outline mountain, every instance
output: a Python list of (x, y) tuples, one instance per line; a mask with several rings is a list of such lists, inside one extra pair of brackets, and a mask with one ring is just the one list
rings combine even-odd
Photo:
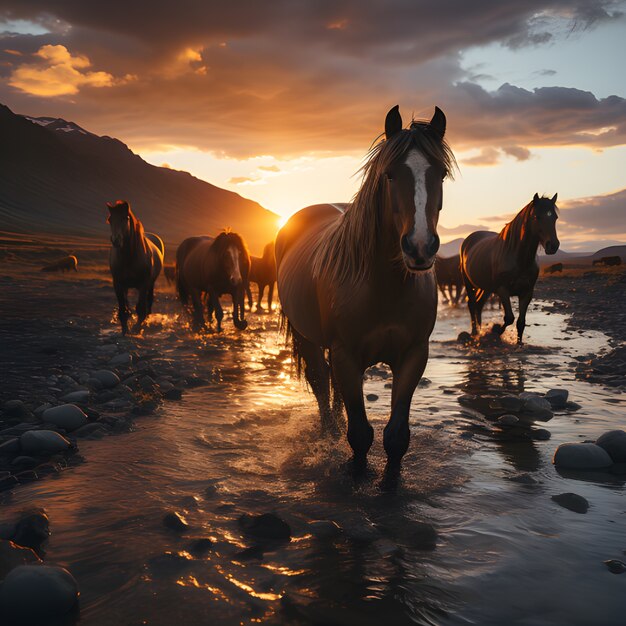
[(438, 255), (445, 258), (455, 256), (453, 255), (459, 254), (461, 245), (465, 238), (458, 238), (451, 241), (441, 245), (439, 249)]
[(111, 137), (95, 135), (72, 122), (48, 117), (33, 118), (15, 114), (5, 106), (0, 107), (0, 230), (21, 233), (36, 233), (63, 236), (79, 236), (109, 239), (106, 202), (127, 199), (147, 230), (158, 234), (168, 243), (178, 244), (185, 237), (201, 234), (215, 234), (227, 226), (241, 233), (248, 243), (253, 253), (260, 252), (263, 246), (275, 236), (278, 217), (255, 202), (196, 178), (188, 173), (150, 165), (133, 152), (123, 143)]
[(613, 246), (606, 247), (600, 250), (593, 254), (593, 258), (596, 259), (609, 256), (620, 256), (622, 261), (622, 262), (626, 262), (626, 245), (617, 245)]

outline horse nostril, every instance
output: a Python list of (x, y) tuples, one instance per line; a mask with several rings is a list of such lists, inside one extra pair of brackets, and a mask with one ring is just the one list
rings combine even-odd
[(410, 256), (414, 256), (416, 251), (406, 235), (401, 236), (401, 249), (406, 255)]
[(440, 240), (437, 234), (432, 235), (426, 251), (428, 256), (431, 257), (435, 256), (435, 255), (439, 249), (440, 245)]

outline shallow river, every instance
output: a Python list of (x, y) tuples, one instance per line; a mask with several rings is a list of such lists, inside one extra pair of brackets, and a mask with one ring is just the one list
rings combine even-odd
[[(452, 340), (469, 325), (466, 311), (441, 307), (425, 377), (430, 381), (419, 387), (413, 400), (411, 444), (397, 485), (384, 480), (382, 437), (390, 400), (386, 370), (376, 367), (366, 381), (365, 390), (379, 399), (366, 402), (376, 434), (366, 475), (353, 476), (345, 437), (335, 441), (320, 436), (313, 398), (290, 374), (289, 354), (278, 336), (274, 317), (253, 314), (249, 332), (201, 339), (173, 330), (169, 318), (143, 342), (156, 341), (169, 359), (195, 360), (198, 372), (210, 376), (210, 385), (187, 391), (180, 402), (168, 402), (152, 417), (138, 418), (135, 432), (79, 443), (86, 462), (55, 477), (29, 484), (4, 497), (3, 513), (9, 515), (36, 504), (48, 510), (52, 532), (45, 560), (68, 566), (81, 588), (81, 622), (84, 626), (277, 623), (314, 624), (623, 624), (626, 619), (626, 576), (611, 575), (602, 561), (622, 557), (626, 546), (626, 502), (623, 482), (608, 474), (560, 477), (550, 459), (559, 442), (594, 439), (606, 430), (624, 426), (624, 394), (574, 379), (572, 357), (598, 351), (608, 344), (602, 334), (567, 331), (564, 316), (546, 314), (536, 303), (529, 313), (528, 346), (520, 350), (508, 345), (472, 351)], [(582, 407), (578, 412), (558, 412), (546, 426), (552, 433), (550, 441), (535, 441), (461, 412), (460, 395), (479, 395), (478, 403), (502, 395), (563, 386)], [(291, 524), (292, 541), (252, 550), (237, 521), (242, 513), (274, 512)], [(559, 507), (550, 496), (571, 491), (588, 498), (591, 507), (584, 516)], [(336, 521), (344, 532), (328, 539), (311, 536), (307, 523), (319, 519)], [(193, 529), (181, 536), (162, 526), (164, 512), (181, 511)], [(186, 547), (198, 536), (214, 540), (211, 551), (194, 557)], [(418, 522), (432, 524), (437, 532), (436, 549), (426, 550)]]

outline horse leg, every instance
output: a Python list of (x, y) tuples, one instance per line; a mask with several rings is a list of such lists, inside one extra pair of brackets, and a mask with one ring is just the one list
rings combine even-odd
[(272, 310), (272, 306), (274, 287), (274, 281), (272, 281), (268, 286), (268, 311), (271, 312)]
[(138, 297), (136, 306), (137, 320), (133, 327), (132, 332), (137, 333), (140, 331), (141, 327), (147, 316), (148, 312), (148, 294), (149, 288), (143, 285), (138, 291)]
[(262, 300), (265, 288), (265, 284), (259, 282), (258, 287), (257, 307), (257, 311), (263, 311)]
[(481, 328), (482, 324), (482, 311), (491, 294), (487, 291), (483, 291), (477, 299), (475, 296), (475, 316), (477, 323), (478, 328)]
[(330, 368), (324, 356), (323, 350), (318, 346), (306, 339), (291, 327), (292, 340), (294, 348), (294, 352), (304, 363), (304, 369), (305, 377), (313, 392), (317, 401), (323, 430), (327, 429), (332, 423), (332, 418), (330, 406)]
[(236, 290), (232, 296), (233, 308), (233, 323), (238, 330), (244, 330), (247, 328), (248, 324), (245, 319), (245, 296), (243, 288)]
[(496, 292), (499, 297), (501, 305), (503, 306), (505, 314), (504, 319), (504, 324), (498, 327), (494, 327), (494, 331), (498, 332), (499, 334), (503, 334), (507, 326), (511, 325), (515, 319), (513, 313), (510, 299), (510, 295), (508, 289), (501, 287)]
[(408, 448), (410, 439), (409, 419), (410, 407), (414, 392), (427, 364), (429, 350), (427, 342), (409, 352), (399, 365), (392, 367), (393, 375), (392, 400), (391, 415), (389, 421), (384, 430), (383, 443), (390, 465), (398, 465)]
[(221, 305), (219, 297), (211, 293), (209, 297), (213, 310), (214, 310), (217, 323), (217, 331), (222, 333), (222, 320), (224, 316), (223, 309)]
[(128, 306), (125, 288), (118, 282), (114, 280), (114, 288), (118, 302), (118, 315), (123, 335), (126, 335), (128, 331)]
[(463, 278), (465, 285), (467, 295), (468, 303), (468, 307), (471, 319), (471, 332), (472, 336), (477, 336), (479, 329), (479, 325), (476, 318), (476, 296), (475, 291), (473, 286), (467, 277), (463, 273)]
[(202, 307), (202, 301), (201, 292), (194, 288), (190, 289), (190, 293), (192, 301), (192, 306), (193, 310), (192, 319), (193, 330), (198, 333), (204, 326), (204, 319)]
[(517, 327), (517, 343), (522, 345), (522, 340), (524, 329), (526, 325), (526, 314), (533, 295), (533, 288), (530, 288), (530, 290), (519, 296), (519, 313), (516, 325)]
[(246, 286), (246, 291), (248, 302), (249, 310), (252, 311), (253, 302), (252, 301), (252, 296), (251, 292), (250, 283), (248, 282)]
[(354, 454), (354, 459), (358, 466), (365, 465), (367, 453), (373, 443), (374, 430), (368, 421), (365, 409), (363, 394), (363, 371), (349, 354), (340, 347), (336, 346), (331, 349), (331, 360), (332, 374), (339, 390), (348, 416), (348, 424), (347, 437)]
[(149, 316), (152, 312), (152, 308), (154, 299), (154, 284), (152, 284), (148, 291), (147, 298), (147, 312)]

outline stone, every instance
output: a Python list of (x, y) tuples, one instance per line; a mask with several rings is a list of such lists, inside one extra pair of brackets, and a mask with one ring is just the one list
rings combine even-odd
[(612, 574), (621, 574), (626, 572), (626, 564), (619, 560), (613, 559), (604, 562), (604, 563)]
[(33, 510), (22, 515), (22, 516), (15, 525), (15, 530), (11, 537), (12, 541), (20, 546), (31, 548), (38, 553), (42, 553), (42, 546), (48, 538), (50, 534), (48, 517), (44, 510)]
[(553, 462), (555, 466), (562, 469), (585, 470), (603, 469), (611, 466), (613, 462), (608, 453), (601, 447), (593, 443), (564, 443), (559, 446), (556, 451), (553, 458)]
[(40, 405), (34, 410), (34, 414), (38, 417), (40, 418), (44, 411), (51, 407), (52, 405), (51, 403), (47, 402)]
[(457, 342), (465, 345), (471, 342), (472, 341), (472, 337), (469, 332), (463, 331), (462, 330), (457, 337)]
[(505, 396), (499, 399), (499, 404), (505, 409), (511, 411), (520, 411), (524, 404), (523, 400), (515, 396)]
[(567, 401), (565, 407), (567, 410), (572, 411), (576, 411), (582, 408), (583, 407), (579, 404), (575, 402), (571, 401)]
[(67, 439), (55, 431), (49, 430), (31, 430), (22, 434), (20, 438), (20, 443), (22, 451), (27, 454), (44, 455), (50, 455), (66, 451), (71, 445)]
[(19, 399), (13, 399), (15, 400), (10, 400), (4, 403), (3, 407), (3, 411), (6, 416), (16, 418), (22, 418), (27, 416), (31, 413), (23, 401)]
[(109, 361), (109, 365), (113, 367), (124, 366), (128, 366), (132, 365), (133, 361), (133, 356), (129, 353), (123, 353), (115, 356)]
[(378, 400), (379, 396), (377, 394), (371, 393), (366, 395), (366, 399), (370, 402), (372, 402)]
[(569, 392), (564, 389), (550, 389), (545, 395), (545, 397), (554, 409), (560, 409), (565, 408), (568, 398)]
[(258, 540), (272, 541), (286, 541), (291, 539), (291, 528), (286, 522), (277, 516), (271, 513), (265, 514), (257, 515), (243, 514), (239, 519), (239, 524), (245, 533)]
[(307, 524), (308, 531), (315, 537), (319, 539), (331, 539), (337, 536), (341, 533), (341, 527), (335, 522), (331, 520), (313, 520)]
[(1, 444), (0, 445), (0, 456), (11, 456), (15, 454), (19, 454), (21, 449), (20, 444), (20, 440), (16, 437), (9, 439)]
[(570, 492), (552, 496), (551, 499), (561, 506), (569, 510), (580, 514), (584, 514), (588, 511), (589, 505), (588, 501), (583, 497), (574, 493)]
[(184, 517), (180, 513), (173, 511), (175, 512), (168, 512), (163, 518), (162, 522), (165, 527), (178, 532), (182, 532), (188, 529), (189, 525)]
[(88, 437), (97, 433), (105, 434), (107, 428), (101, 423), (88, 423), (73, 432), (73, 437), (81, 438)]
[(552, 416), (552, 406), (550, 402), (544, 398), (534, 395), (524, 399), (523, 410), (532, 414), (548, 415)]
[(103, 369), (97, 371), (93, 373), (93, 378), (99, 381), (103, 389), (110, 389), (116, 387), (120, 382), (119, 376), (113, 372), (109, 370)]
[(199, 538), (193, 540), (188, 546), (188, 550), (191, 554), (198, 555), (203, 554), (207, 552), (211, 549), (213, 545), (213, 541), (208, 538)]
[(532, 439), (539, 441), (545, 441), (551, 439), (551, 432), (546, 429), (540, 429), (536, 429), (532, 430), (530, 434)]
[(623, 430), (613, 430), (606, 432), (597, 439), (596, 444), (605, 450), (616, 464), (626, 462), (626, 432)]
[(88, 401), (90, 393), (89, 390), (83, 390), (85, 389), (71, 392), (61, 397), (61, 400), (67, 403), (71, 403), (76, 402), (84, 404)]
[(168, 400), (178, 400), (182, 399), (182, 392), (179, 388), (173, 388), (164, 393), (163, 392), (163, 397)]
[(12, 460), (11, 465), (14, 467), (28, 468), (32, 468), (36, 466), (39, 462), (34, 458), (29, 456), (21, 455)]
[(45, 565), (20, 565), (9, 572), (0, 588), (0, 613), (5, 618), (23, 623), (38, 623), (42, 620), (51, 621), (67, 614), (76, 606), (79, 595), (78, 586), (72, 575), (64, 568)]
[(519, 423), (519, 419), (517, 416), (510, 414), (506, 414), (501, 416), (497, 419), (497, 423), (501, 425), (508, 426), (513, 426)]
[(32, 549), (19, 546), (10, 540), (0, 540), (0, 581), (4, 579), (9, 572), (17, 566), (41, 562), (39, 558)]
[[(53, 424), (67, 431), (74, 431), (87, 423), (87, 416), (79, 407), (74, 404), (64, 404), (59, 406), (53, 407), (48, 409), (43, 413), (42, 418), (44, 422)], [(77, 393), (84, 393), (82, 392), (74, 392)], [(90, 392), (83, 392), (88, 394)]]

